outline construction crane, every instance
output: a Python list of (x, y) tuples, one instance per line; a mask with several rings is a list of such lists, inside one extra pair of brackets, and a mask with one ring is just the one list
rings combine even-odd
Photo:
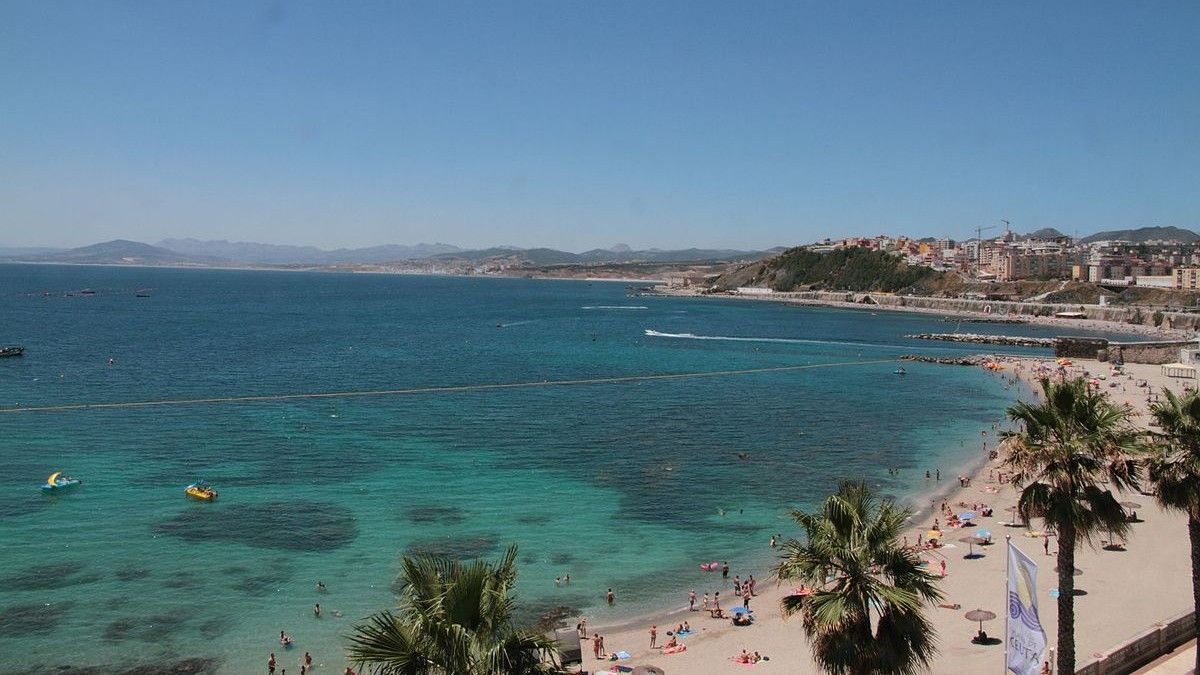
[(976, 254), (975, 258), (976, 268), (976, 272), (975, 276), (978, 280), (980, 274), (982, 241), (982, 233), (996, 228), (998, 226), (989, 226), (985, 227), (979, 226), (975, 228), (977, 233), (976, 240)]

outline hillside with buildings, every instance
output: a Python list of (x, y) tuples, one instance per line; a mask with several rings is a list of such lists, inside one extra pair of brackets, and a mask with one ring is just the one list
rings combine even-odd
[[(1050, 227), (1024, 236), (1008, 231), (995, 238), (962, 241), (881, 236), (824, 241), (787, 250), (779, 255), (744, 265), (705, 280), (685, 279), (684, 284), (720, 292), (751, 288), (763, 291), (838, 290), (973, 299), (996, 299), (1025, 302), (1195, 308), (1200, 302), (1200, 245), (1190, 240), (1196, 234), (1176, 228), (1150, 228), (1121, 232), (1131, 236), (1130, 240), (1099, 239), (1075, 240)], [(1177, 240), (1150, 239), (1165, 233), (1181, 237)]]

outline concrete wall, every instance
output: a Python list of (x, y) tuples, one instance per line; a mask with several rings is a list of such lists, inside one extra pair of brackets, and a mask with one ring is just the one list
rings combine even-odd
[(1057, 337), (1055, 344), (1055, 356), (1061, 358), (1094, 359), (1111, 362), (1151, 364), (1179, 363), (1182, 348), (1196, 345), (1194, 341), (1111, 342), (1106, 339), (1078, 337)]
[(1109, 348), (1108, 360), (1114, 362), (1119, 358), (1128, 363), (1158, 364), (1179, 363), (1182, 348), (1195, 345), (1195, 341), (1164, 341), (1158, 342), (1110, 343)]
[(1055, 344), (1055, 356), (1062, 358), (1087, 359), (1097, 359), (1102, 351), (1108, 349), (1108, 340), (1099, 338), (1071, 337), (1057, 337)]
[[(1027, 303), (949, 298), (914, 297), (875, 293), (804, 291), (800, 292), (774, 293), (779, 298), (791, 297), (828, 302), (861, 302), (865, 296), (870, 296), (874, 303), (884, 307), (904, 306), (945, 311), (960, 311), (988, 313), (997, 316), (1026, 316), (1037, 315), (1048, 316), (1058, 312), (1082, 312), (1090, 319), (1154, 326), (1155, 309), (1149, 308), (1033, 303)], [(1163, 311), (1162, 316), (1163, 327), (1189, 330), (1200, 330), (1200, 314), (1194, 314)]]
[(1155, 625), (1143, 632), (1103, 653), (1096, 654), (1093, 659), (1076, 668), (1076, 675), (1115, 675), (1129, 673), (1186, 643), (1195, 635), (1194, 628), (1195, 617), (1193, 611)]

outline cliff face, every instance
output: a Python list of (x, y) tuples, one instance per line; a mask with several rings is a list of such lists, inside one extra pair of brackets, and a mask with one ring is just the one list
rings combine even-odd
[(941, 273), (925, 267), (911, 266), (899, 257), (866, 249), (847, 249), (824, 253), (813, 252), (802, 248), (792, 248), (772, 258), (746, 265), (718, 277), (715, 284), (718, 289), (726, 290), (746, 286), (768, 287), (778, 291), (790, 291), (802, 289), (895, 292), (940, 277)]

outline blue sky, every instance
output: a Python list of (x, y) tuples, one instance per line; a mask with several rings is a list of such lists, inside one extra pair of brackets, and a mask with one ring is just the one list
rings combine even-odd
[(1006, 217), (1021, 232), (1051, 225), (1069, 233), (1147, 225), (1200, 226), (1200, 2), (846, 2), (329, 2), (0, 2), (0, 245), (78, 245), (120, 237), (150, 242), (176, 235), (338, 247), (437, 240), (462, 245), (542, 245), (577, 250), (624, 241), (636, 247), (767, 247), (851, 234), (896, 233), (961, 237)]

